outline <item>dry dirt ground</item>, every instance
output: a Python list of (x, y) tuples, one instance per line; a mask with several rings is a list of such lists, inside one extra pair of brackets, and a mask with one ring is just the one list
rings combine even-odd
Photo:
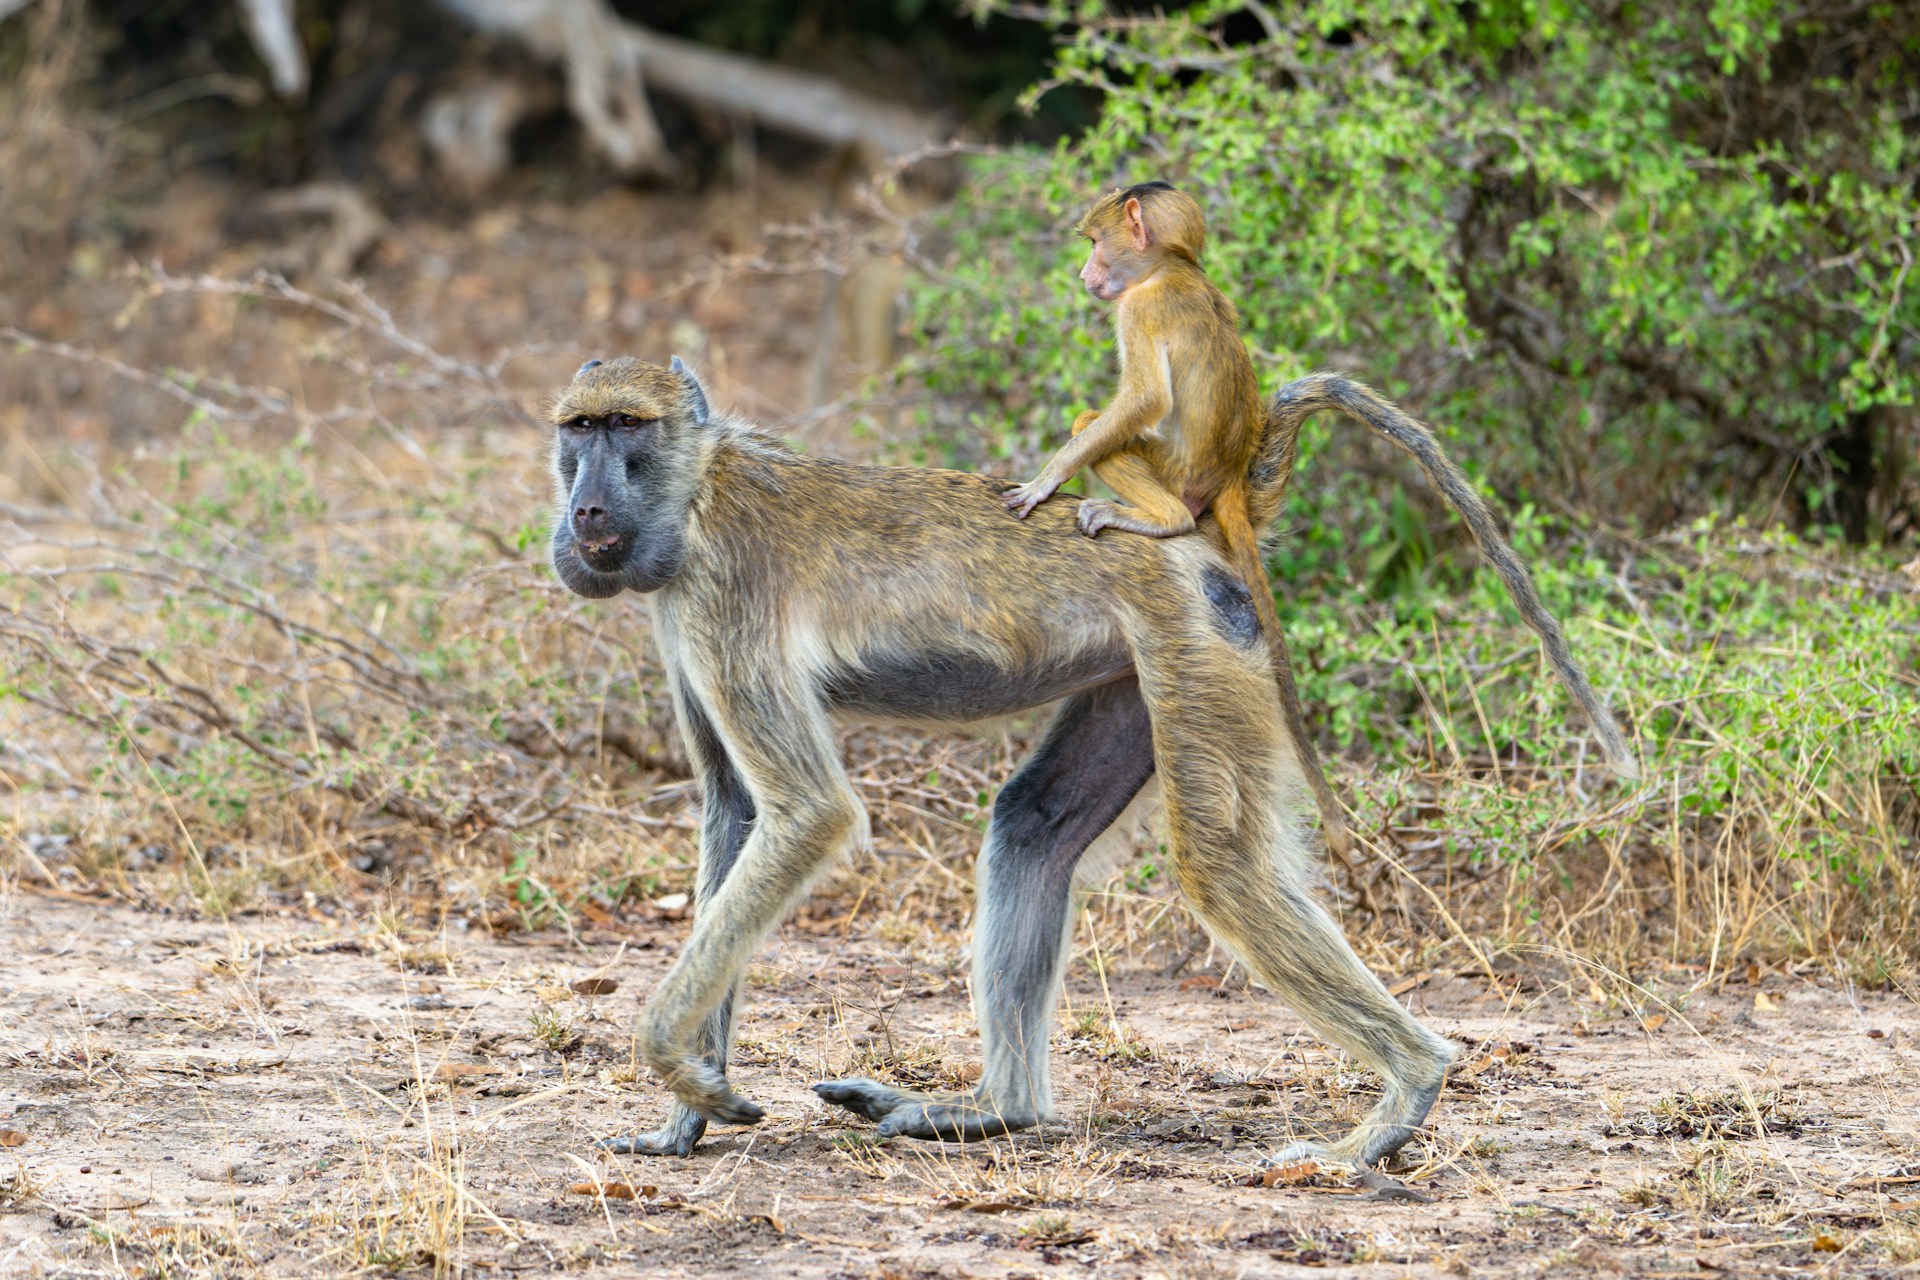
[(8, 1276), (461, 1274), (873, 1277), (1095, 1274), (1102, 1276), (1437, 1275), (1920, 1275), (1920, 1011), (1899, 996), (1845, 990), (1819, 975), (1749, 969), (1711, 981), (1679, 965), (1628, 985), (1599, 974), (1549, 985), (1471, 971), (1386, 976), (1420, 1016), (1462, 1043), (1462, 1064), (1393, 1187), (1374, 1191), (1331, 1176), (1261, 1186), (1259, 1155), (1295, 1136), (1341, 1128), (1369, 1101), (1370, 1078), (1346, 1071), (1277, 1000), (1203, 961), (1176, 977), (1082, 951), (1053, 1045), (1060, 1121), (1049, 1132), (964, 1146), (887, 1141), (814, 1101), (809, 1082), (867, 1070), (935, 1085), (964, 1082), (977, 1053), (957, 947), (928, 954), (806, 908), (763, 948), (748, 980), (733, 1071), (770, 1115), (756, 1130), (716, 1132), (686, 1161), (606, 1157), (594, 1140), (656, 1121), (665, 1098), (632, 1064), (633, 1015), (687, 929), (674, 916), (496, 939), (480, 931), (409, 934), (376, 914), (334, 919), (319, 911), (192, 920), (18, 887), (0, 902), (0, 1274)]
[[(690, 1160), (607, 1158), (594, 1141), (658, 1122), (665, 1095), (633, 1062), (634, 1015), (686, 935), (679, 905), (530, 934), (420, 928), (421, 912), (300, 886), (225, 921), (40, 890), (0, 863), (0, 1276), (751, 1275), (815, 1277), (1421, 1275), (1920, 1275), (1920, 1012), (1909, 999), (1842, 988), (1822, 970), (1655, 968), (1626, 978), (1577, 968), (1490, 977), (1476, 965), (1383, 975), (1422, 1018), (1461, 1041), (1461, 1068), (1386, 1191), (1325, 1174), (1263, 1185), (1259, 1157), (1294, 1137), (1342, 1130), (1371, 1103), (1372, 1079), (1347, 1070), (1277, 1001), (1200, 956), (1180, 973), (1083, 936), (1053, 1046), (1060, 1120), (1045, 1132), (962, 1147), (888, 1141), (818, 1104), (806, 1085), (853, 1072), (958, 1088), (977, 1061), (957, 918), (918, 926), (822, 893), (764, 947), (747, 983), (733, 1072), (770, 1117), (755, 1130), (716, 1132)], [(836, 417), (814, 413), (822, 290), (810, 274), (700, 282), (770, 218), (805, 223), (821, 202), (688, 201), (613, 190), (577, 203), (543, 198), (454, 219), (401, 217), (362, 271), (400, 327), (466, 359), (502, 359), (505, 393), (534, 407), (588, 354), (690, 355), (724, 402), (824, 452), (857, 451)], [(163, 175), (0, 288), (0, 310), (45, 340), (101, 350), (142, 369), (175, 366), (328, 396), (298, 359), (313, 323), (180, 296), (140, 304), (126, 262), (241, 279), (292, 251), (239, 225), (246, 195), (205, 179)], [(181, 408), (83, 362), (17, 358), (0, 365), (0, 502), (64, 503), (48, 442), (113, 453), (178, 430)], [(903, 878), (874, 884), (898, 908)], [(545, 484), (525, 466), (531, 510)]]

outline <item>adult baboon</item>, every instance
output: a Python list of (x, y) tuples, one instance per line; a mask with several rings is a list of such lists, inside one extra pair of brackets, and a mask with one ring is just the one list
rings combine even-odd
[[(1030, 1127), (1050, 1111), (1048, 1041), (1068, 935), (1074, 864), (1154, 773), (1160, 777), (1173, 873), (1189, 907), (1315, 1030), (1385, 1077), (1383, 1098), (1353, 1133), (1324, 1147), (1303, 1143), (1283, 1154), (1371, 1164), (1404, 1145), (1429, 1113), (1452, 1055), (1447, 1042), (1418, 1024), (1359, 961), (1314, 893), (1315, 863), (1299, 813), (1305, 792), (1280, 707), (1259, 614), (1243, 581), (1207, 538), (1083, 538), (1072, 501), (1046, 503), (1023, 523), (1003, 510), (1007, 482), (954, 472), (864, 467), (802, 456), (710, 409), (703, 388), (676, 358), (670, 370), (625, 359), (587, 364), (555, 404), (553, 565), (571, 590), (599, 598), (627, 589), (653, 593), (653, 624), (682, 731), (703, 790), (704, 817), (692, 934), (642, 1015), (641, 1049), (677, 1098), (663, 1128), (607, 1144), (621, 1152), (687, 1155), (710, 1123), (754, 1123), (764, 1113), (730, 1088), (724, 1068), (738, 981), (751, 951), (834, 854), (866, 837), (866, 819), (839, 760), (831, 716), (962, 723), (1059, 701), (1039, 746), (998, 796), (982, 853), (971, 986), (987, 1063), (978, 1087), (952, 1096), (910, 1092), (861, 1078), (817, 1085), (820, 1096), (878, 1123), (881, 1134), (970, 1139)], [(1284, 481), (1286, 458), (1255, 459), (1255, 488)]]

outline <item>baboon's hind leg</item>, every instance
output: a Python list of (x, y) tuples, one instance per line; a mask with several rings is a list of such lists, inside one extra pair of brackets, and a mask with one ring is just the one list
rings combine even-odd
[(1029, 1128), (1050, 1113), (1049, 1038), (1071, 919), (1073, 869), (1091, 842), (1116, 819), (1154, 771), (1149, 723), (1134, 680), (1130, 677), (1066, 699), (1054, 716), (1043, 743), (998, 795), (979, 864), (972, 986), (986, 1061), (980, 1085), (967, 1093), (945, 1095), (903, 1090), (864, 1077), (816, 1084), (820, 1097), (878, 1123), (880, 1135), (970, 1140)]
[(1314, 894), (1315, 868), (1302, 823), (1284, 804), (1296, 784), (1279, 736), (1275, 688), (1262, 644), (1250, 665), (1207, 664), (1207, 688), (1196, 688), (1188, 666), (1167, 662), (1165, 656), (1191, 663), (1190, 646), (1139, 655), (1142, 685), (1157, 714), (1154, 728), (1174, 873), (1186, 902), (1219, 939), (1235, 950), (1259, 979), (1298, 1012), (1321, 1039), (1345, 1049), (1384, 1078), (1383, 1097), (1354, 1132), (1330, 1144), (1297, 1143), (1280, 1156), (1371, 1165), (1397, 1150), (1416, 1134), (1440, 1092), (1453, 1053), (1447, 1041), (1414, 1021), (1355, 955), (1333, 919)]
[(1417, 1133), (1439, 1095), (1453, 1053), (1447, 1041), (1416, 1023), (1356, 957), (1335, 922), (1304, 884), (1290, 883), (1284, 872), (1249, 860), (1242, 875), (1218, 865), (1203, 873), (1181, 868), (1176, 860), (1176, 875), (1186, 897), (1208, 927), (1242, 957), (1259, 979), (1299, 1013), (1319, 1038), (1341, 1047), (1384, 1078), (1383, 1097), (1353, 1132), (1331, 1143), (1297, 1142), (1271, 1157), (1278, 1163), (1313, 1157), (1327, 1162), (1372, 1165), (1397, 1151)]

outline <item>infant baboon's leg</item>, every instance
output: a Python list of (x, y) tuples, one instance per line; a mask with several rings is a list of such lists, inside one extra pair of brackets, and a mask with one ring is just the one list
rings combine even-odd
[(1264, 643), (1245, 646), (1241, 663), (1215, 662), (1191, 643), (1160, 643), (1158, 631), (1148, 636), (1137, 658), (1142, 688), (1155, 713), (1154, 730), (1173, 869), (1184, 898), (1213, 934), (1238, 954), (1260, 980), (1298, 1012), (1321, 1039), (1340, 1047), (1385, 1078), (1384, 1096), (1354, 1132), (1331, 1144), (1299, 1143), (1277, 1156), (1370, 1165), (1399, 1149), (1416, 1133), (1440, 1091), (1453, 1052), (1447, 1041), (1416, 1022), (1358, 959), (1314, 891), (1318, 875), (1303, 823), (1291, 809), (1301, 790), (1292, 753), (1284, 749), (1277, 698)]
[[(755, 816), (753, 800), (703, 709), (682, 690), (676, 689), (676, 705), (690, 759), (701, 786), (702, 825), (695, 895), (695, 915), (718, 890), (734, 866)], [(657, 1130), (604, 1140), (598, 1145), (616, 1153), (688, 1156), (707, 1128), (707, 1120), (676, 1099), (664, 1124)], [(696, 1047), (710, 1066), (724, 1074), (729, 1047), (735, 992), (731, 989), (701, 1026)]]
[(973, 997), (986, 1061), (980, 1085), (965, 1094), (942, 1095), (902, 1090), (862, 1077), (815, 1085), (819, 1096), (879, 1123), (879, 1134), (968, 1140), (1028, 1128), (1050, 1113), (1049, 1039), (1070, 928), (1074, 866), (1089, 845), (1117, 818), (1154, 771), (1148, 718), (1132, 677), (1063, 700), (1040, 746), (998, 795), (980, 859), (972, 972)]
[(1076, 519), (1081, 531), (1091, 537), (1108, 528), (1154, 537), (1172, 537), (1192, 531), (1196, 518), (1181, 496), (1168, 489), (1161, 477), (1166, 474), (1163, 443), (1151, 436), (1138, 438), (1093, 464), (1092, 470), (1122, 501), (1118, 503), (1096, 499), (1081, 502)]

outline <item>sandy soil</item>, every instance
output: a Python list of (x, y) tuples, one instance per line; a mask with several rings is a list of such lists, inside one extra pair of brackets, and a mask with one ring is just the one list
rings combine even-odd
[[(609, 1158), (594, 1139), (655, 1121), (665, 1098), (631, 1063), (632, 1016), (687, 928), (673, 918), (495, 939), (476, 931), (400, 938), (378, 920), (295, 913), (213, 922), (19, 890), (5, 901), (0, 1006), (0, 1275), (455, 1274), (946, 1276), (1067, 1273), (1108, 1276), (1423, 1275), (1887, 1275), (1920, 1273), (1920, 1011), (1899, 997), (1838, 989), (1825, 978), (1749, 970), (1706, 988), (1684, 967), (1642, 981), (1672, 1012), (1644, 1017), (1624, 1012), (1618, 984), (1581, 978), (1529, 995), (1469, 974), (1395, 975), (1416, 1013), (1463, 1042), (1463, 1064), (1398, 1176), (1418, 1199), (1324, 1175), (1301, 1185), (1260, 1186), (1259, 1156), (1295, 1135), (1339, 1129), (1367, 1104), (1370, 1084), (1309, 1039), (1289, 1011), (1236, 974), (1074, 966), (1054, 1046), (1061, 1119), (1049, 1132), (966, 1146), (885, 1142), (814, 1101), (807, 1083), (858, 1069), (936, 1084), (965, 1080), (976, 1051), (957, 952), (931, 965), (886, 940), (803, 913), (764, 948), (747, 986), (734, 1074), (770, 1116), (757, 1130), (718, 1132), (690, 1160)], [(612, 978), (618, 991), (582, 997), (568, 984)], [(635, 1197), (595, 1197), (594, 1181)]]
[[(1235, 973), (1197, 963), (1176, 974), (1090, 947), (1074, 963), (1054, 1045), (1059, 1121), (1045, 1132), (968, 1146), (886, 1142), (815, 1101), (808, 1083), (854, 1072), (956, 1088), (977, 1062), (961, 940), (943, 920), (919, 935), (823, 894), (766, 945), (748, 979), (733, 1072), (770, 1117), (754, 1130), (715, 1133), (690, 1160), (608, 1158), (594, 1141), (658, 1122), (666, 1096), (633, 1062), (633, 1017), (686, 934), (674, 906), (531, 935), (417, 929), (409, 911), (286, 903), (222, 922), (19, 887), (0, 878), (0, 1276), (490, 1275), (903, 1277), (1396, 1275), (1917, 1275), (1920, 1262), (1920, 1010), (1897, 995), (1844, 990), (1819, 972), (1661, 968), (1634, 976), (1427, 972), (1384, 974), (1421, 1017), (1462, 1042), (1462, 1068), (1386, 1191), (1325, 1174), (1263, 1186), (1259, 1158), (1294, 1137), (1341, 1131), (1370, 1104), (1373, 1082), (1315, 1043), (1288, 1010)], [(856, 449), (837, 418), (812, 415), (821, 286), (813, 275), (690, 284), (772, 218), (805, 221), (821, 201), (700, 203), (611, 191), (573, 208), (555, 200), (476, 212), (464, 224), (403, 217), (365, 269), (373, 296), (441, 349), (483, 359), (527, 343), (501, 377), (511, 396), (534, 406), (588, 353), (689, 354), (721, 400), (820, 450)], [(71, 246), (72, 263), (0, 285), (0, 305), (47, 339), (103, 348), (140, 367), (181, 366), (324, 394), (291, 364), (305, 325), (184, 298), (150, 302), (130, 329), (123, 258), (239, 277), (278, 260), (284, 245), (236, 240), (233, 191), (195, 178), (128, 201), (128, 228)], [(0, 429), (92, 447), (174, 430), (179, 406), (68, 362), (15, 360), (0, 372)], [(0, 500), (64, 500), (24, 448), (0, 475)], [(589, 997), (573, 987), (597, 978), (618, 987)]]

